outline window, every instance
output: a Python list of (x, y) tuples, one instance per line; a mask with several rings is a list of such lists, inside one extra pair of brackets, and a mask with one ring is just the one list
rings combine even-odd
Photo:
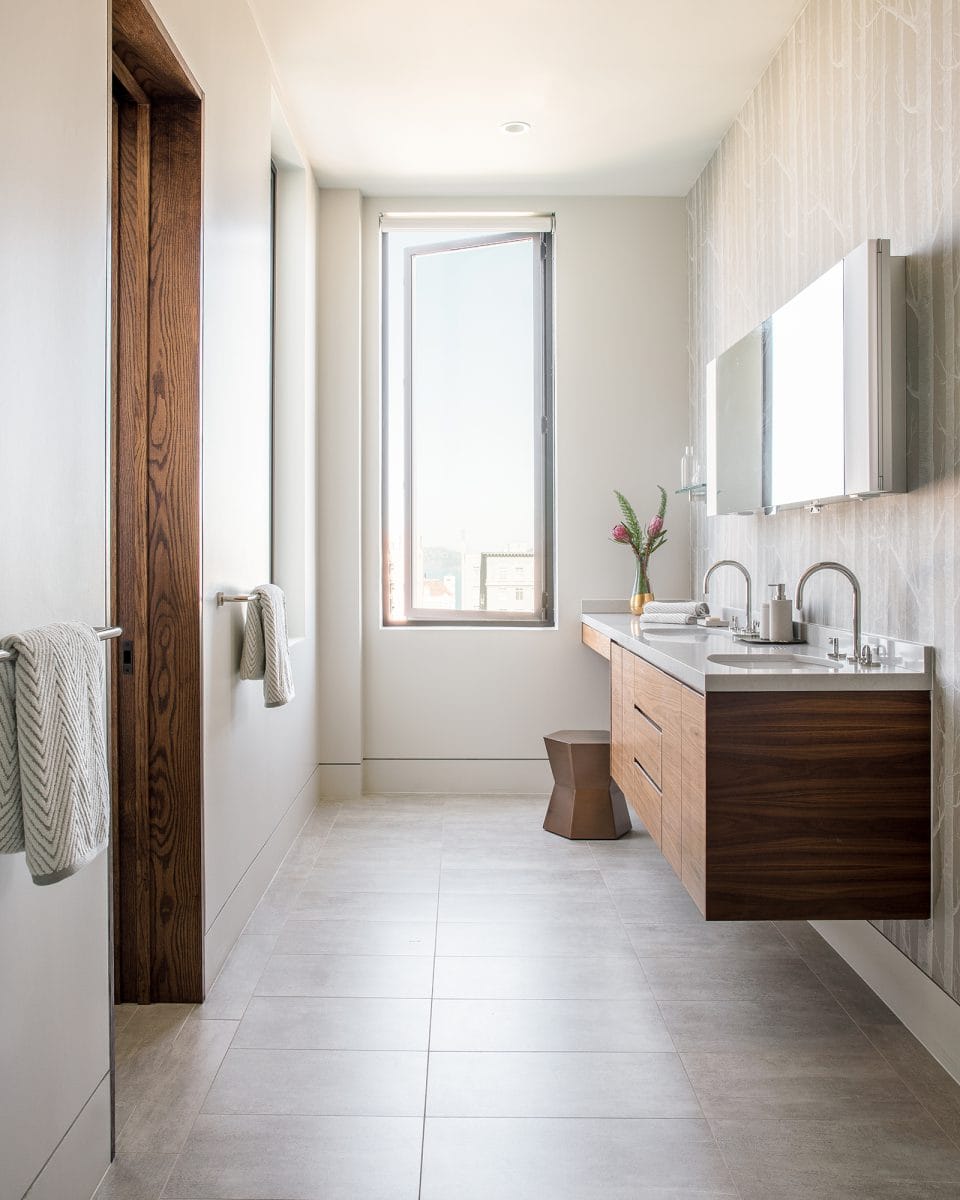
[(552, 490), (552, 234), (546, 219), (539, 226), (477, 231), (425, 226), (422, 220), (404, 226), (402, 218), (383, 225), (384, 617), (387, 624), (551, 625), (553, 621)]

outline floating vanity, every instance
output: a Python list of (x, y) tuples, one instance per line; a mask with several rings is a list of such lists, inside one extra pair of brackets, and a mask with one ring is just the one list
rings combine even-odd
[(868, 668), (828, 654), (827, 632), (808, 627), (809, 644), (763, 647), (735, 641), (728, 631), (689, 626), (644, 627), (630, 615), (609, 613), (582, 615), (582, 642), (611, 662), (611, 772), (631, 805), (707, 920), (925, 918), (931, 904), (930, 649), (911, 643), (870, 637), (882, 665)]

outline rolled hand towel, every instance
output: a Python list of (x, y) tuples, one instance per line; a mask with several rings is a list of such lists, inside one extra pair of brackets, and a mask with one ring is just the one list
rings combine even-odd
[(0, 647), (15, 652), (17, 658), (0, 663), (0, 853), (26, 852), (26, 864), (36, 884), (52, 884), (73, 874), (107, 847), (109, 831), (109, 790), (103, 710), (104, 671), (103, 648), (92, 627), (61, 622), (3, 638)]
[(675, 613), (658, 613), (648, 615), (646, 607), (640, 618), (640, 624), (645, 626), (668, 625), (696, 625), (696, 618), (693, 614)]
[(292, 700), (295, 695), (287, 636), (284, 593), (278, 586), (265, 584), (252, 589), (247, 606), (240, 671), (241, 679), (249, 680), (262, 679), (265, 707), (270, 708), (282, 706)]
[(666, 602), (650, 601), (644, 607), (643, 615), (670, 614), (682, 614), (698, 618), (706, 617), (709, 613), (709, 606), (704, 602), (685, 601), (679, 602)]

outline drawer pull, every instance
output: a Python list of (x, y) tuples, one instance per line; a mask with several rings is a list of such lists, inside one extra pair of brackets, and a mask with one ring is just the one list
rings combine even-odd
[(654, 780), (650, 774), (638, 760), (634, 757), (634, 765), (642, 772), (646, 779), (658, 794), (662, 794), (662, 789)]
[(635, 711), (642, 717), (662, 735), (662, 726), (655, 721), (644, 711), (638, 705), (634, 704)]

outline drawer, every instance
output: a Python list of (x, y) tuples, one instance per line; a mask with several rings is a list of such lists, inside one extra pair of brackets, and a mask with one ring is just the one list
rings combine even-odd
[(611, 658), (611, 642), (609, 638), (586, 624), (582, 624), (582, 643), (608, 660)]
[(662, 730), (679, 730), (682, 687), (678, 682), (636, 656), (632, 655), (633, 663), (633, 703), (652, 720)]
[(626, 797), (650, 834), (659, 846), (661, 842), (661, 793), (635, 758), (627, 765), (628, 777), (628, 786), (625, 790)]
[(634, 758), (642, 766), (657, 788), (662, 788), (662, 729), (642, 709), (635, 701), (633, 706), (631, 736), (631, 747)]

